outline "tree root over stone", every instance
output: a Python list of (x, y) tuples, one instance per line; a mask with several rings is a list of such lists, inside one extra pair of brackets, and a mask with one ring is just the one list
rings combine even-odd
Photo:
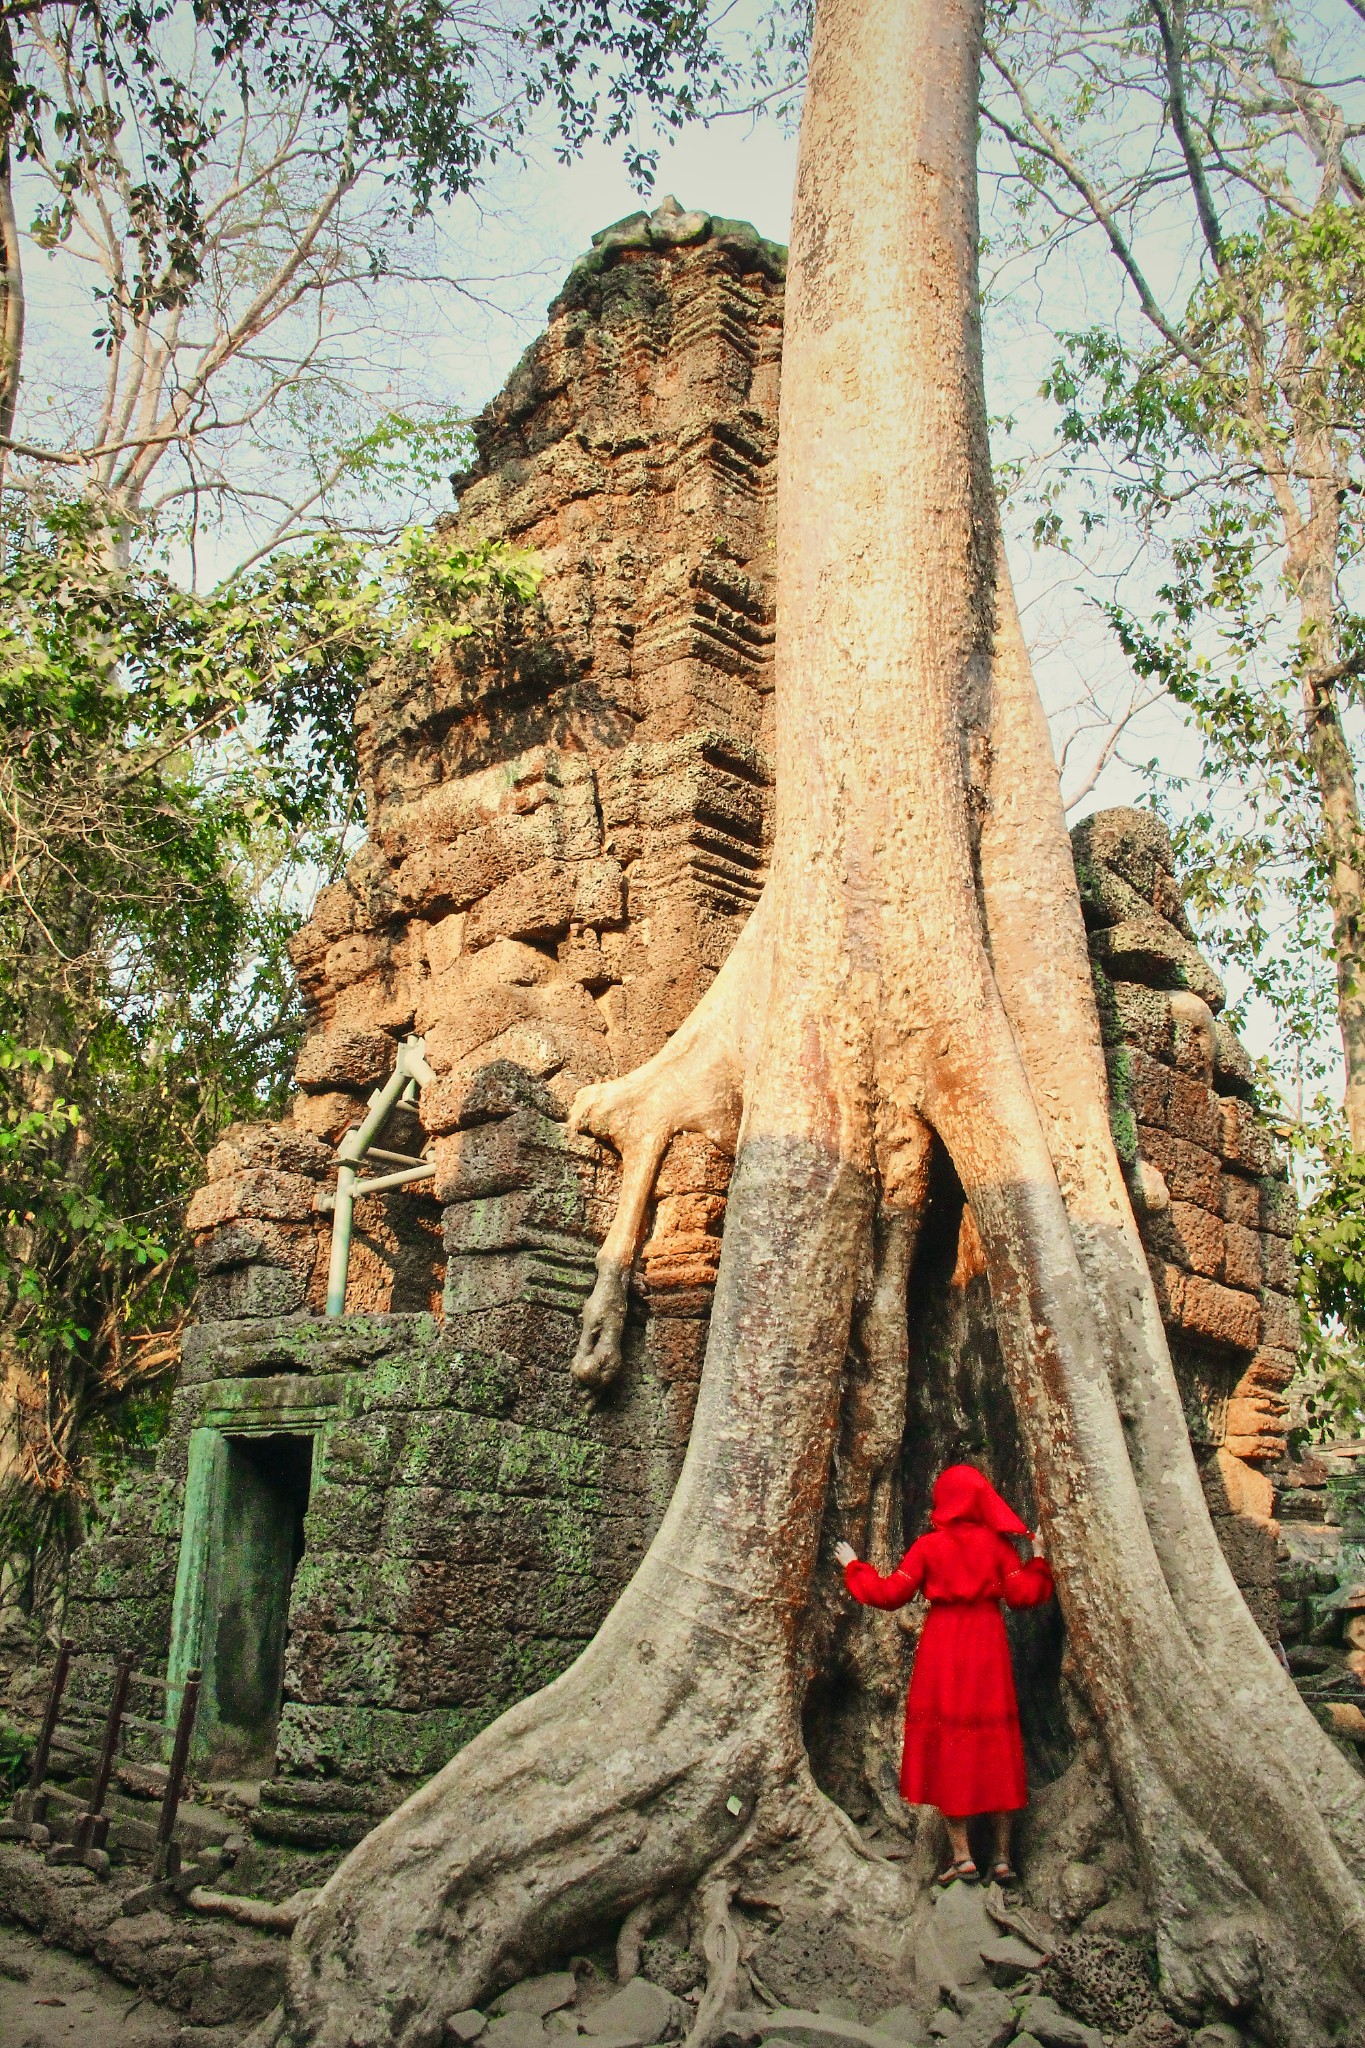
[[(869, 1856), (851, 1825), (814, 1786), (802, 1746), (788, 1650), (799, 1628), (804, 1580), (784, 1575), (767, 1588), (749, 1586), (752, 1557), (814, 1548), (811, 1508), (837, 1401), (841, 1349), (828, 1340), (848, 1316), (843, 1251), (868, 1202), (862, 1179), (813, 1163), (788, 1192), (789, 1226), (758, 1233), (748, 1245), (749, 1270), (765, 1272), (767, 1312), (708, 1366), (685, 1475), (649, 1555), (594, 1642), (566, 1674), (483, 1733), (354, 1851), (299, 1926), (291, 1962), (290, 2003), (298, 2035), (324, 2044), (397, 2042), (435, 2048), (447, 2018), (495, 1989), (553, 1961), (595, 1929), (610, 1930), (647, 1900), (702, 1884), (717, 1929), (717, 1895), (739, 1886), (773, 1900), (817, 1870), (821, 1886), (876, 1920), (867, 1960), (904, 1951), (914, 1903), (899, 1867)], [(826, 1369), (812, 1377), (789, 1350), (811, 1300), (824, 1301)], [(782, 1447), (756, 1484), (746, 1452), (758, 1427)], [(751, 1154), (740, 1164), (729, 1230), (745, 1238), (743, 1182), (762, 1163)], [(799, 1238), (807, 1248), (809, 1282), (793, 1290), (784, 1248)], [(755, 1364), (786, 1352), (789, 1363), (776, 1388)], [(716, 1932), (713, 1963), (728, 1978), (732, 1949)], [(727, 1501), (724, 1514), (698, 1512), (699, 1498)]]
[(893, 1534), (888, 1451), (904, 1414), (904, 1343), (896, 1292), (923, 1205), (930, 1132), (951, 1158), (982, 1244), (1001, 1345), (1078, 1675), (1099, 1733), (1152, 1913), (1165, 1997), (1183, 2015), (1254, 2011), (1258, 2034), (1287, 2048), (1326, 2048), (1355, 2017), (1365, 1978), (1365, 1790), (1292, 1693), (1235, 1591), (1204, 1507), (1159, 1317), (1108, 1128), (1104, 1066), (1056, 777), (998, 543), (979, 352), (973, 166), (981, 21), (976, 0), (820, 0), (803, 127), (786, 315), (778, 495), (777, 819), (772, 873), (752, 921), (695, 1013), (638, 1073), (583, 1091), (573, 1117), (622, 1153), (622, 1205), (602, 1252), (575, 1371), (591, 1387), (616, 1371), (628, 1278), (663, 1149), (677, 1129), (699, 1130), (736, 1153), (705, 1368), (683, 1474), (650, 1551), (593, 1643), (563, 1677), (504, 1716), (359, 1845), (298, 1924), (289, 1979), (288, 2032), (321, 2048), (437, 2048), (449, 2016), (593, 1938), (609, 1937), (648, 1900), (699, 1888), (709, 1971), (692, 2048), (716, 2029), (744, 1958), (731, 1915), (749, 1897), (791, 1926), (819, 1923), (869, 1981), (912, 1988), (924, 1869), (875, 1856), (814, 1781), (801, 1738), (802, 1698), (832, 1623), (812, 1593), (828, 1512)]

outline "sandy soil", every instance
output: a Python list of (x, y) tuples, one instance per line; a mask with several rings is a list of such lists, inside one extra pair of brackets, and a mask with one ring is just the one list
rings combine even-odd
[(224, 2042), (224, 2031), (184, 2027), (180, 2018), (151, 2003), (139, 1992), (121, 1984), (92, 1963), (46, 1946), (37, 1938), (12, 1926), (0, 1924), (0, 2043), (5, 2048), (189, 2048), (190, 2043)]

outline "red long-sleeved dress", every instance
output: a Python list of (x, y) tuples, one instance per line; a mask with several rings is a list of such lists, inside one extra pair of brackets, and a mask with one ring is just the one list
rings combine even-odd
[(909, 1803), (934, 1805), (951, 1817), (1022, 1809), (1028, 1801), (1016, 1695), (1001, 1604), (1019, 1608), (1041, 1604), (1053, 1595), (1053, 1573), (1044, 1558), (1023, 1561), (1005, 1537), (975, 1522), (955, 1521), (920, 1538), (886, 1578), (862, 1560), (848, 1563), (845, 1573), (848, 1590), (861, 1604), (887, 1609), (901, 1608), (922, 1589), (930, 1605), (915, 1658), (907, 1704), (900, 1791)]

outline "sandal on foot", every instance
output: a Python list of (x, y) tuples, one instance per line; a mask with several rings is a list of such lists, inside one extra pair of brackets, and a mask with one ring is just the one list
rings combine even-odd
[(937, 1882), (940, 1887), (946, 1888), (958, 1880), (969, 1883), (976, 1882), (980, 1876), (973, 1860), (969, 1858), (953, 1860), (938, 1876)]
[(1001, 1885), (1012, 1884), (1017, 1884), (1019, 1880), (1018, 1873), (1007, 1860), (997, 1860), (993, 1865), (991, 1874), (993, 1881)]

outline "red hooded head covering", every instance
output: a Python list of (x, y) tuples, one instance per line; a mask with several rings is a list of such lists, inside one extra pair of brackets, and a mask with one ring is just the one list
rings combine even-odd
[(1003, 1535), (1029, 1536), (1031, 1532), (979, 1471), (968, 1464), (956, 1464), (944, 1469), (935, 1484), (931, 1519), (936, 1529), (943, 1529), (954, 1522), (973, 1522)]

